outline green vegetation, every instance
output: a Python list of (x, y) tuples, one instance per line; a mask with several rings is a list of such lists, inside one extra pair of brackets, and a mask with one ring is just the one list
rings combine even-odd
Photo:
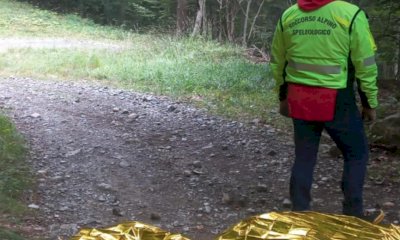
[[(5, 117), (0, 115), (0, 193), (0, 216), (4, 216), (5, 214), (8, 216), (6, 220), (9, 222), (17, 221), (19, 217), (26, 212), (26, 208), (21, 202), (21, 196), (25, 190), (31, 186), (31, 179), (30, 170), (27, 166), (25, 159), (26, 151), (23, 139), (17, 132), (12, 123)], [(10, 231), (0, 227), (0, 239), (21, 239)]]
[(0, 177), (0, 211), (4, 213), (5, 212), (20, 213), (22, 209), (20, 204), (17, 203), (22, 193), (30, 184), (30, 178), (29, 169), (26, 167), (25, 158), (26, 151), (23, 139), (17, 132), (13, 124), (4, 116), (0, 116), (0, 170), (1, 168)]
[[(109, 84), (134, 90), (172, 96), (176, 98), (193, 101), (215, 112), (234, 118), (256, 118), (268, 120), (271, 109), (275, 108), (276, 100), (276, 94), (272, 91), (273, 83), (266, 64), (255, 64), (246, 59), (242, 48), (216, 42), (190, 38), (178, 38), (154, 35), (141, 35), (126, 31), (100, 26), (72, 15), (62, 15), (34, 8), (26, 4), (12, 2), (5, 0), (0, 0), (0, 18), (3, 23), (2, 31), (7, 32), (13, 31), (16, 36), (30, 35), (35, 37), (64, 36), (77, 39), (83, 37), (88, 40), (112, 40), (122, 46), (127, 46), (122, 50), (110, 49), (106, 50), (92, 49), (14, 49), (0, 56), (0, 74), (4, 76), (12, 75), (33, 77), (45, 79), (51, 78), (58, 79), (81, 79), (100, 80)], [(41, 23), (40, 27), (36, 27), (36, 23)]]
[(1, 228), (0, 226), (0, 239), (5, 240), (25, 240), (24, 238), (15, 233), (4, 228)]
[(123, 39), (129, 33), (116, 28), (101, 26), (97, 25), (91, 20), (81, 18), (74, 14), (62, 15), (46, 10), (41, 10), (29, 4), (6, 0), (0, 0), (0, 36), (13, 37), (24, 37), (28, 36), (33, 37), (68, 37), (72, 36), (75, 38), (103, 38), (114, 40)]

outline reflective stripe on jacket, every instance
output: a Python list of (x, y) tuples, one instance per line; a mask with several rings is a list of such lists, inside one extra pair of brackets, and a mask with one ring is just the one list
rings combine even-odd
[(359, 82), (361, 91), (366, 95), (369, 106), (374, 108), (378, 105), (376, 80), (377, 76), (377, 66), (375, 62), (376, 45), (369, 28), (369, 24), (366, 15), (355, 5), (342, 1), (334, 1), (313, 11), (303, 11), (295, 4), (284, 12), (276, 28), (272, 46), (272, 57), (271, 66), (276, 82), (277, 90), (286, 82), (337, 89), (346, 88), (349, 62), (349, 56), (355, 68), (355, 75)]

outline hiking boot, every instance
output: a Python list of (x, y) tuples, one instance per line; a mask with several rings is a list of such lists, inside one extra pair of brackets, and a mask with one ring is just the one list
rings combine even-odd
[(385, 216), (384, 212), (381, 210), (376, 210), (372, 211), (367, 211), (363, 214), (365, 215), (361, 217), (360, 218), (373, 224), (377, 224), (381, 223)]

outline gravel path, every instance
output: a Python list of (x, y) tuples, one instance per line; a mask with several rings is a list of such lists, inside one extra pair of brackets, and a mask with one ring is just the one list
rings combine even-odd
[[(38, 212), (35, 222), (41, 227), (48, 239), (67, 239), (83, 227), (104, 227), (128, 220), (144, 222), (175, 233), (181, 233), (192, 239), (207, 240), (211, 239), (231, 225), (249, 216), (266, 212), (288, 210), (289, 205), (287, 201), (289, 173), (292, 160), (293, 145), (289, 134), (256, 122), (244, 123), (209, 115), (204, 111), (165, 97), (160, 97), (111, 88), (88, 82), (55, 82), (12, 77), (0, 79), (0, 106), (15, 122), (27, 140), (31, 149), (30, 163), (37, 177), (37, 187), (30, 195), (27, 204)], [(321, 145), (320, 158), (315, 175), (313, 208), (319, 211), (338, 213), (340, 209), (341, 194), (339, 188), (341, 159), (332, 155), (330, 142)], [(398, 223), (400, 219), (399, 185), (390, 185), (368, 181), (366, 188), (366, 202), (368, 207), (374, 207), (377, 203), (386, 207), (388, 223)]]
[(80, 227), (89, 226), (101, 226), (118, 223), (124, 220), (136, 220), (160, 226), (169, 231), (184, 233), (196, 239), (206, 239), (247, 216), (270, 210), (280, 205), (285, 195), (291, 146), (277, 139), (276, 131), (270, 127), (247, 127), (243, 123), (228, 121), (208, 115), (189, 106), (160, 97), (149, 96), (100, 86), (9, 78), (0, 80), (0, 98), (29, 142), (32, 154), (31, 163), (38, 177), (38, 186), (31, 203), (44, 216), (39, 220), (44, 226), (48, 226), (53, 238), (59, 235), (70, 235)]

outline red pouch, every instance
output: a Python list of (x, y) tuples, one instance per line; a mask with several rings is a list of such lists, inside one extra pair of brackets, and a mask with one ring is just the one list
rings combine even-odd
[(288, 84), (288, 96), (289, 116), (296, 119), (311, 121), (332, 121), (334, 118), (336, 102), (337, 93), (337, 89), (332, 89), (320, 87), (316, 87), (296, 84)]

